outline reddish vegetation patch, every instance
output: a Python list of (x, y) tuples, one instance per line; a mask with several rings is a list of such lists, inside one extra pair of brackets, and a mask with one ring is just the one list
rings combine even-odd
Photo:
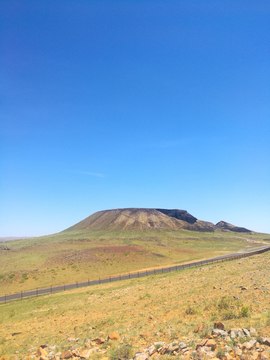
[(130, 256), (133, 258), (143, 255), (152, 253), (147, 251), (142, 247), (134, 245), (112, 245), (104, 246), (103, 246), (80, 250), (61, 250), (61, 254), (54, 257), (47, 262), (46, 261), (46, 265), (58, 263), (59, 264), (71, 263), (90, 262), (94, 262), (107, 259), (112, 260), (116, 257), (119, 259), (124, 259)]

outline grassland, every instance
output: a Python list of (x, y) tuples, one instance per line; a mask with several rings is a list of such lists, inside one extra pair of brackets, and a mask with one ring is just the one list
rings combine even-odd
[[(157, 341), (177, 341), (182, 340), (191, 345), (196, 343), (201, 335), (193, 333), (198, 322), (205, 323), (204, 336), (211, 331), (214, 321), (222, 321), (227, 329), (235, 327), (256, 328), (258, 337), (270, 335), (270, 282), (270, 252), (253, 257), (216, 264), (194, 269), (189, 269), (179, 272), (163, 274), (137, 279), (128, 280), (117, 283), (110, 283), (23, 300), (0, 305), (0, 355), (8, 355), (8, 359), (12, 359), (17, 350), (19, 358), (34, 352), (42, 344), (56, 345), (60, 352), (75, 344), (68, 338), (77, 338), (77, 345), (83, 345), (88, 338), (105, 337), (113, 331), (118, 332), (123, 342), (129, 344), (136, 350)], [(104, 343), (104, 349), (110, 347), (109, 343)]]
[(80, 281), (146, 269), (188, 262), (211, 257), (256, 246), (267, 238), (267, 234), (246, 234), (216, 231), (209, 233), (192, 232), (187, 230), (166, 230), (147, 229), (143, 230), (113, 230), (109, 231), (95, 230), (85, 230), (70, 232), (64, 232), (49, 236), (7, 242), (3, 243), (8, 250), (0, 249), (1, 264), (0, 269), (0, 295), (9, 294), (22, 291)]

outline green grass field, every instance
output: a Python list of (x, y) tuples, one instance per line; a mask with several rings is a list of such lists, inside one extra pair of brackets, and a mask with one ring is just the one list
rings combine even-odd
[(43, 237), (12, 241), (3, 243), (11, 250), (0, 250), (1, 263), (0, 268), (0, 295), (74, 282), (87, 280), (145, 269), (155, 268), (213, 257), (218, 255), (236, 251), (246, 248), (255, 247), (270, 236), (266, 234), (250, 234), (215, 231), (210, 233), (202, 232), (194, 232), (186, 230), (167, 230), (145, 229), (143, 230), (91, 230), (69, 231)]

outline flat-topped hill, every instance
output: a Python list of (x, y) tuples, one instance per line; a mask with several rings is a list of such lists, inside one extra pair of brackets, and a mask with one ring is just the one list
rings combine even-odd
[(100, 211), (95, 213), (64, 231), (73, 231), (90, 229), (97, 230), (103, 229), (114, 230), (150, 229), (160, 229), (177, 230), (182, 229), (194, 231), (212, 232), (216, 230), (224, 231), (243, 232), (251, 232), (250, 230), (221, 221), (215, 225), (210, 222), (199, 220), (185, 210), (173, 209), (162, 209), (140, 208), (126, 208), (122, 209), (116, 209)]

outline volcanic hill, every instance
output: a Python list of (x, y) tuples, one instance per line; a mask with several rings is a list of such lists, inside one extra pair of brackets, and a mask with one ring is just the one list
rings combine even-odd
[(123, 209), (116, 209), (100, 211), (95, 213), (64, 231), (65, 232), (90, 229), (97, 230), (105, 229), (112, 230), (122, 230), (145, 229), (158, 229), (177, 230), (182, 229), (203, 232), (212, 232), (216, 230), (223, 231), (244, 232), (251, 233), (250, 230), (221, 221), (215, 225), (210, 222), (199, 220), (190, 214), (186, 210), (172, 209), (162, 209), (140, 208), (125, 208)]

